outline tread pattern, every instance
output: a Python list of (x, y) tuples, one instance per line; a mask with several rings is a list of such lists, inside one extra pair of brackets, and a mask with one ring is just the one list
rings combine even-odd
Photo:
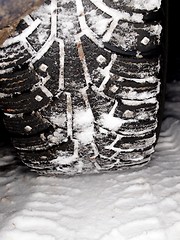
[(161, 37), (162, 25), (158, 18), (160, 9), (159, 1), (149, 9), (148, 0), (141, 6), (130, 0), (128, 5), (123, 2), (106, 0), (102, 1), (90, 0), (47, 0), (39, 9), (23, 19), (20, 23), (14, 36), (6, 40), (0, 50), (0, 105), (4, 112), (4, 121), (7, 128), (12, 134), (13, 143), (22, 161), (32, 169), (42, 174), (72, 174), (107, 171), (139, 166), (143, 165), (150, 161), (156, 140), (157, 118), (159, 107), (157, 96), (160, 91), (161, 77), (160, 79)]

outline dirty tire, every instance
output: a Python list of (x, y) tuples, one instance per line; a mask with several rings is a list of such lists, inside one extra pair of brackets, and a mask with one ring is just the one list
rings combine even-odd
[(70, 175), (110, 171), (142, 166), (150, 162), (158, 136), (163, 105), (164, 71), (165, 66), (163, 51), (163, 16), (160, 1), (153, 1), (153, 5), (146, 1), (130, 1), (126, 2), (106, 0), (102, 1), (90, 0), (47, 0), (40, 8), (24, 18), (19, 24), (14, 35), (6, 40), (0, 49), (0, 105), (4, 114), (4, 123), (12, 138), (12, 142), (21, 160), (33, 170), (41, 174), (66, 174)]

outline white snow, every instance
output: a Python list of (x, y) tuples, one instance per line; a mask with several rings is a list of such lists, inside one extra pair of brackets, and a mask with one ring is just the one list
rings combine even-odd
[(86, 144), (90, 144), (93, 141), (94, 125), (93, 126), (94, 119), (93, 115), (90, 109), (85, 110), (81, 109), (77, 109), (76, 111), (75, 109), (73, 122), (74, 126), (75, 134), (74, 134), (76, 139), (80, 141), (82, 143), (86, 145)]
[[(172, 116), (163, 121), (160, 137), (155, 152), (152, 159), (148, 165), (141, 169), (135, 169), (117, 172), (69, 177), (57, 177), (39, 176), (35, 173), (29, 171), (25, 166), (19, 166), (9, 149), (0, 147), (1, 162), (0, 167), (0, 235), (0, 240), (15, 240), (19, 239), (28, 240), (180, 240), (180, 126), (180, 116), (179, 103), (168, 101), (165, 106), (165, 113)], [(175, 90), (178, 84), (174, 84)], [(174, 101), (175, 95), (172, 96)], [(59, 160), (63, 161), (63, 157)], [(3, 170), (3, 166), (7, 168)], [(81, 113), (89, 115), (88, 113)]]
[(129, 6), (133, 7), (133, 8), (142, 10), (146, 10), (151, 11), (149, 10), (159, 9), (161, 5), (161, 0), (140, 0), (142, 1), (138, 0), (131, 0), (129, 4)]
[(108, 129), (113, 131), (117, 131), (122, 125), (122, 124), (126, 122), (128, 120), (124, 120), (117, 117), (112, 116), (114, 115), (103, 113), (100, 118), (99, 121), (99, 123), (104, 127), (102, 128)]
[(94, 31), (99, 35), (103, 35), (106, 31), (108, 26), (112, 20), (112, 18), (106, 18), (101, 15), (97, 15), (97, 10), (91, 10), (91, 11), (87, 13), (90, 15), (90, 19), (89, 20), (91, 24)]
[[(114, 19), (119, 20), (125, 20), (138, 22), (142, 22), (143, 20), (143, 15), (140, 13), (134, 13), (130, 14), (126, 12), (122, 11), (119, 11), (110, 7), (109, 7), (101, 0), (91, 0), (91, 1), (96, 7), (100, 9), (106, 13), (111, 16), (113, 16)], [(81, 0), (76, 0), (79, 1)]]

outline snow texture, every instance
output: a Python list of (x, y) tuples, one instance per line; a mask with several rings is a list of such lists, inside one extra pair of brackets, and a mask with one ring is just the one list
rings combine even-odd
[(17, 162), (11, 149), (1, 147), (0, 152), (1, 159), (0, 166), (0, 235), (0, 240), (15, 240), (19, 239), (28, 240), (180, 240), (180, 128), (180, 110), (179, 105), (180, 101), (179, 92), (180, 84), (176, 83), (168, 86), (169, 91), (165, 107), (165, 118), (163, 122), (160, 137), (152, 161), (142, 169), (121, 171), (117, 172), (69, 177), (55, 177), (39, 176)]

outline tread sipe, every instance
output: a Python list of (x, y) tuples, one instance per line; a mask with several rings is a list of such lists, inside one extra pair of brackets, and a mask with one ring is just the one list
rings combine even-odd
[(4, 115), (4, 123), (12, 138), (12, 142), (21, 160), (33, 170), (43, 174), (80, 174), (109, 171), (142, 166), (150, 161), (158, 136), (161, 116), (159, 116), (163, 107), (163, 94), (164, 78), (163, 72), (165, 67), (163, 51), (164, 34), (163, 15), (161, 1), (146, 1), (135, 0), (123, 1), (101, 0), (47, 0), (40, 8), (24, 18), (19, 24), (14, 35), (8, 38), (0, 48), (0, 105)]

